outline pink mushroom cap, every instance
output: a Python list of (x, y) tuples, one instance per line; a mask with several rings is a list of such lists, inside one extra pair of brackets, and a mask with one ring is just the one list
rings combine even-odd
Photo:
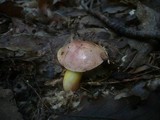
[(100, 65), (103, 61), (108, 59), (108, 55), (104, 48), (103, 47), (96, 44), (92, 42), (79, 40), (75, 40), (73, 41), (59, 49), (57, 56), (59, 63), (67, 69), (72, 71), (79, 72), (83, 72), (88, 71), (95, 68), (96, 67)]

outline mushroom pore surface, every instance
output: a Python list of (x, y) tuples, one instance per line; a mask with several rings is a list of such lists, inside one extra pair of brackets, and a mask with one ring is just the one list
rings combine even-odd
[(70, 43), (66, 45), (59, 49), (57, 56), (60, 63), (62, 65), (67, 69), (73, 71), (80, 72), (84, 72), (92, 69), (100, 65), (104, 60), (108, 59), (108, 55), (107, 53), (102, 46), (100, 46), (92, 42), (79, 40), (75, 40)]

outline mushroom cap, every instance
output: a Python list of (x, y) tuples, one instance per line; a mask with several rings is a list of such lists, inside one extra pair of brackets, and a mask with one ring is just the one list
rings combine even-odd
[(75, 40), (73, 41), (59, 49), (57, 56), (59, 63), (67, 69), (72, 71), (79, 72), (83, 72), (88, 71), (100, 65), (103, 61), (108, 59), (108, 55), (104, 48), (103, 47), (96, 44), (92, 42), (79, 40)]

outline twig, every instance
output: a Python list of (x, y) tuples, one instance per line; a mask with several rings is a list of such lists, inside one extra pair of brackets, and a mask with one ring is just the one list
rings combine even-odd
[(85, 85), (88, 84), (86, 85), (100, 86), (105, 84), (109, 85), (112, 84), (116, 84), (125, 83), (132, 82), (140, 80), (147, 80), (153, 78), (153, 76), (148, 76), (150, 77), (146, 76), (139, 76), (141, 77), (136, 77), (128, 79), (126, 79), (119, 81), (114, 81), (100, 82), (89, 82), (85, 83)]
[(34, 92), (38, 97), (42, 104), (49, 110), (50, 110), (46, 104), (45, 105), (41, 97), (37, 91), (31, 86), (33, 85), (30, 85), (28, 81), (26, 83)]
[(124, 26), (124, 22), (123, 24), (119, 21), (115, 19), (112, 19), (107, 17), (101, 13), (90, 9), (85, 5), (84, 0), (81, 0), (81, 5), (87, 12), (91, 14), (95, 17), (102, 21), (107, 26), (118, 34), (124, 36), (131, 38), (135, 38), (139, 40), (150, 39), (155, 39), (160, 40), (160, 32), (158, 31), (139, 31), (135, 29), (131, 28), (128, 28)]

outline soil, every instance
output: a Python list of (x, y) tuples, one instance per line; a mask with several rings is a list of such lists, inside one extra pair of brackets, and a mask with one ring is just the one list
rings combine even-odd
[[(14, 1), (2, 0), (0, 3), (0, 107), (0, 118), (4, 120), (89, 120), (99, 120), (103, 119), (120, 120), (131, 120), (135, 119), (142, 120), (160, 120), (159, 110), (160, 104), (159, 85), (160, 87), (160, 59), (159, 36), (160, 26), (159, 22), (160, 16), (159, 1), (143, 0), (90, 0), (88, 1), (82, 0), (14, 0)], [(109, 56), (108, 60), (104, 61), (101, 65), (94, 69), (84, 73), (80, 84), (80, 88), (76, 91), (65, 92), (62, 84), (64, 73), (67, 70), (57, 61), (57, 52), (60, 48), (73, 40), (82, 40), (94, 43), (103, 47)]]

